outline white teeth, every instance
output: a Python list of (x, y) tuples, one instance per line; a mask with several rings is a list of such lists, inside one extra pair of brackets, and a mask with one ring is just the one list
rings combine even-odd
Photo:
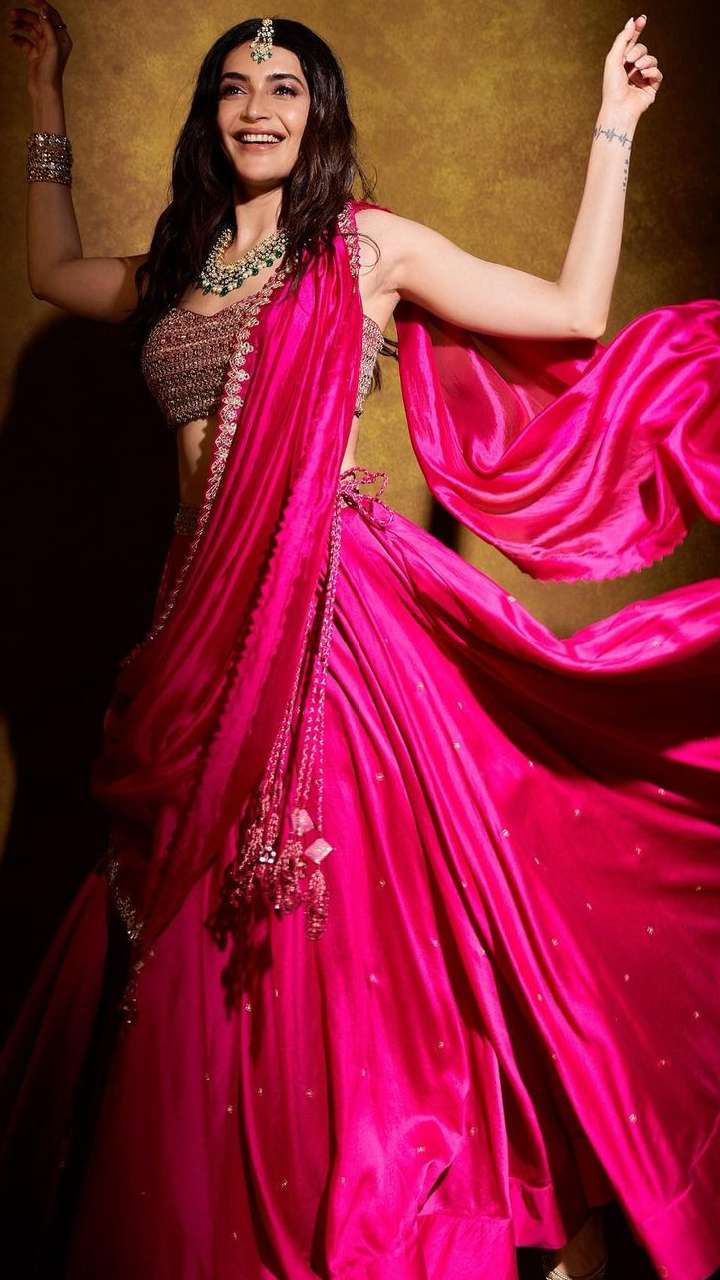
[(248, 134), (244, 133), (240, 135), (240, 142), (278, 142), (279, 140), (276, 135), (264, 134)]

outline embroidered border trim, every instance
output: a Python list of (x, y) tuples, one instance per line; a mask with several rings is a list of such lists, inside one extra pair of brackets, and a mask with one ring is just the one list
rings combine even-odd
[(354, 279), (358, 277), (360, 268), (360, 248), (359, 239), (352, 200), (347, 200), (337, 218), (337, 226), (345, 241), (348, 253), (351, 273)]
[[(238, 423), (238, 410), (242, 408), (245, 398), (240, 392), (241, 386), (250, 376), (245, 367), (246, 356), (255, 349), (248, 340), (251, 329), (259, 323), (259, 312), (286, 278), (291, 265), (286, 261), (279, 265), (260, 289), (248, 298), (247, 310), (237, 334), (237, 339), (229, 360), (218, 413), (218, 426), (214, 437), (203, 499), (197, 510), (195, 525), (185, 557), (176, 574), (164, 608), (156, 622), (120, 662), (121, 670), (129, 665), (140, 650), (152, 641), (164, 627), (174, 607), (179, 592), (193, 561), (220, 485)], [(337, 226), (346, 243), (352, 278), (358, 278), (360, 267), (360, 246), (353, 206), (353, 200), (348, 199), (337, 217)]]
[[(197, 516), (189, 547), (178, 571), (161, 615), (142, 640), (130, 650), (120, 665), (126, 667), (139, 651), (154, 639), (164, 627), (171, 613), (182, 585), (193, 561), (220, 485), (239, 420), (238, 410), (244, 405), (245, 396), (241, 394), (243, 383), (249, 380), (250, 375), (245, 367), (246, 356), (255, 349), (248, 340), (252, 328), (259, 323), (259, 313), (289, 273), (290, 267), (286, 261), (276, 269), (257, 293), (248, 299), (248, 305), (229, 361), (218, 414), (218, 426), (214, 437), (203, 499), (196, 511)], [(126, 1025), (135, 1022), (137, 1007), (137, 977), (144, 964), (139, 941), (143, 925), (130, 898), (120, 892), (117, 881), (120, 869), (111, 839), (102, 869), (107, 881), (113, 906), (125, 927), (135, 958), (120, 1008)], [(351, 274), (356, 280), (360, 267), (360, 248), (352, 201), (348, 200), (338, 216), (337, 226), (346, 243)], [(323, 922), (318, 919), (317, 924), (322, 932), (326, 905), (323, 898)], [(339, 492), (336, 510), (336, 518), (339, 513), (341, 499)], [(341, 482), (340, 491), (348, 485)]]
[[(248, 339), (253, 327), (259, 324), (259, 313), (288, 275), (291, 264), (282, 262), (257, 292), (250, 297), (228, 365), (218, 413), (218, 426), (214, 437), (202, 504), (197, 509), (197, 518), (188, 548), (176, 576), (161, 615), (142, 640), (132, 648), (119, 665), (123, 669), (133, 660), (137, 653), (155, 638), (164, 627), (174, 607), (178, 594), (193, 561), (220, 485), (239, 420), (239, 411), (245, 403), (245, 395), (240, 393), (250, 376), (245, 367), (246, 356), (255, 349)], [(107, 881), (111, 904), (124, 926), (131, 946), (131, 963), (129, 976), (119, 1007), (124, 1024), (128, 1026), (135, 1022), (137, 1014), (137, 987), (139, 974), (145, 963), (145, 956), (154, 956), (153, 949), (145, 952), (140, 944), (140, 936), (144, 926), (130, 897), (121, 893), (118, 883), (120, 864), (114, 853), (112, 836), (99, 869)]]
[(115, 910), (125, 927), (129, 942), (136, 943), (140, 936), (143, 926), (142, 922), (138, 920), (135, 907), (130, 898), (120, 892), (117, 882), (120, 866), (118, 859), (114, 857), (114, 846), (111, 839), (108, 849), (107, 858), (102, 870), (110, 890), (111, 901)]
[(106, 880), (111, 907), (124, 926), (130, 946), (130, 961), (128, 974), (118, 1007), (123, 1029), (134, 1024), (137, 1017), (138, 980), (140, 972), (145, 966), (146, 957), (155, 957), (154, 949), (143, 952), (140, 944), (143, 922), (138, 918), (136, 908), (130, 897), (120, 891), (118, 881), (120, 863), (116, 856), (112, 834), (108, 843), (108, 849), (97, 870)]
[(290, 269), (289, 263), (283, 261), (257, 292), (248, 298), (247, 306), (228, 365), (218, 413), (218, 424), (213, 441), (203, 500), (197, 511), (197, 518), (191, 541), (173, 582), (165, 606), (156, 622), (120, 663), (121, 669), (127, 666), (144, 647), (154, 639), (164, 627), (173, 609), (182, 585), (189, 571), (211, 512), (224, 472), (239, 420), (239, 411), (245, 403), (245, 395), (240, 391), (251, 376), (245, 367), (247, 355), (255, 349), (248, 340), (252, 328), (259, 324), (259, 313), (286, 278)]
[(362, 329), (362, 344), (358, 386), (354, 413), (354, 417), (361, 417), (364, 410), (366, 400), (371, 388), (378, 357), (385, 340), (384, 335), (377, 322), (363, 312)]

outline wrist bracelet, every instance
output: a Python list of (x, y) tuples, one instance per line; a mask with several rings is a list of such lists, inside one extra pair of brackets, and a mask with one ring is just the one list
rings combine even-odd
[(26, 182), (49, 181), (71, 185), (73, 156), (71, 143), (68, 136), (51, 132), (35, 131), (27, 137)]

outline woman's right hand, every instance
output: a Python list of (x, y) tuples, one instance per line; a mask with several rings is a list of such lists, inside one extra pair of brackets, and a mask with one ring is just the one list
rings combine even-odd
[(63, 72), (72, 48), (72, 40), (60, 14), (52, 5), (42, 2), (37, 8), (23, 7), (11, 8), (9, 16), (9, 39), (25, 53), (27, 64), (27, 88), (31, 97), (36, 97), (49, 89), (61, 93)]

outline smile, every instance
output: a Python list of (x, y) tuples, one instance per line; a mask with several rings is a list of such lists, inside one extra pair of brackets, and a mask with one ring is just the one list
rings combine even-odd
[(276, 145), (284, 139), (280, 136), (272, 133), (265, 133), (245, 131), (236, 136), (236, 141), (241, 145), (266, 146), (272, 146)]

